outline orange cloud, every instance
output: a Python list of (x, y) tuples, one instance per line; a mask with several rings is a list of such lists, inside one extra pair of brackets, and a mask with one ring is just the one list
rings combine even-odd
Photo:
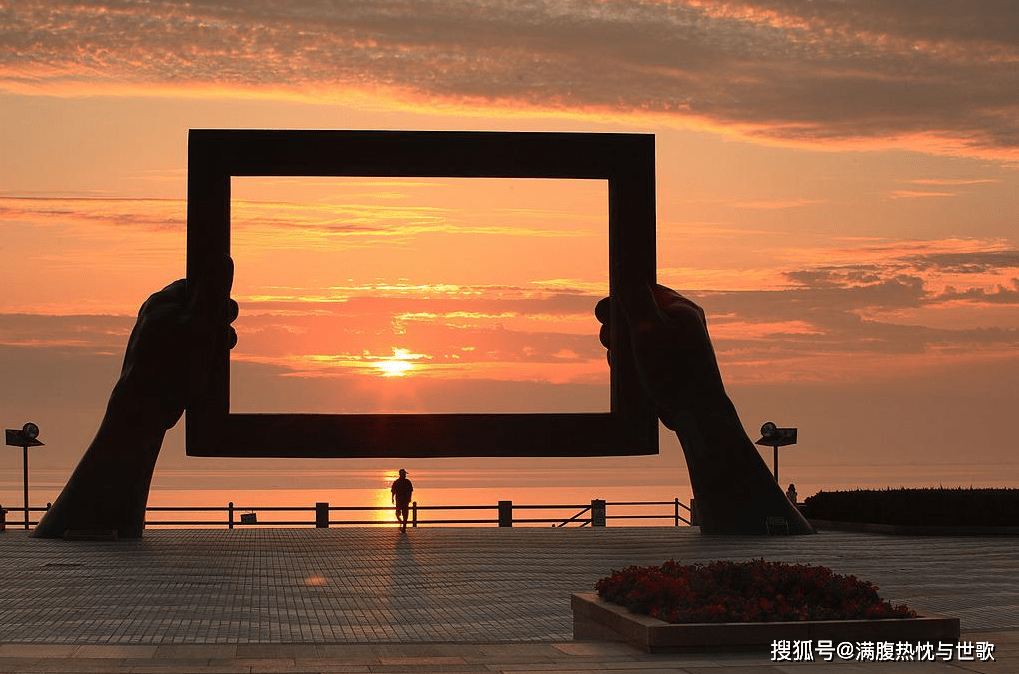
[(142, 227), (151, 229), (182, 231), (185, 223), (185, 201), (176, 199), (119, 197), (45, 196), (24, 196), (0, 195), (0, 220), (19, 221), (51, 225), (55, 224), (91, 227), (95, 225)]
[(1017, 49), (1014, 10), (1006, 3), (983, 3), (977, 9), (953, 4), (851, 3), (806, 3), (784, 0), (639, 2), (631, 0), (532, 3), (525, 9), (510, 1), (449, 0), (430, 4), (426, 11), (392, 0), (364, 4), (276, 3), (260, 0), (234, 5), (69, 4), (24, 0), (9, 8), (0, 32), (0, 86), (6, 91), (72, 95), (107, 93), (216, 97), (230, 95), (356, 103), (382, 100), (392, 107), (427, 107), (434, 111), (474, 108), (508, 114), (548, 113), (608, 119), (655, 119), (663, 123), (738, 134), (765, 142), (854, 147), (902, 146), (925, 151), (1009, 159), (1019, 158)]
[(942, 179), (918, 179), (910, 181), (914, 184), (933, 185), (960, 186), (982, 184), (992, 184), (1000, 182), (998, 179)]
[(804, 199), (771, 199), (769, 200), (763, 200), (736, 202), (732, 205), (736, 208), (758, 210), (782, 210), (818, 204), (823, 202), (818, 200)]
[[(261, 241), (272, 239), (276, 245), (304, 249), (317, 245), (332, 249), (347, 243), (352, 246), (370, 245), (368, 239), (391, 239), (406, 242), (418, 235), (433, 234), (566, 238), (590, 236), (590, 232), (553, 228), (541, 228), (509, 224), (479, 225), (462, 222), (463, 213), (424, 206), (381, 206), (377, 204), (300, 204), (277, 202), (257, 202), (233, 200), (230, 225), (242, 236)], [(243, 245), (248, 241), (241, 239), (239, 243)]]
[(948, 198), (957, 196), (957, 194), (952, 192), (934, 191), (904, 190), (895, 190), (889, 195), (894, 199), (915, 199), (938, 198)]

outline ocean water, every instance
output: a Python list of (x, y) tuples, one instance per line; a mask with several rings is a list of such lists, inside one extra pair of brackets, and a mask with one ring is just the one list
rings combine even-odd
[[(673, 525), (676, 499), (687, 506), (692, 496), (684, 466), (642, 456), (635, 459), (530, 461), (476, 462), (466, 468), (461, 461), (431, 462), (424, 466), (408, 465), (421, 526), (438, 519), (496, 519), (498, 501), (513, 501), (517, 526), (551, 526), (550, 522), (522, 523), (520, 518), (565, 520), (595, 499), (608, 501), (608, 526)], [(156, 470), (148, 505), (162, 507), (225, 507), (233, 501), (238, 521), (241, 513), (254, 511), (260, 523), (298, 520), (312, 524), (314, 503), (327, 502), (332, 506), (376, 509), (359, 511), (333, 511), (331, 519), (394, 523), (388, 487), (396, 476), (397, 465), (392, 468), (360, 467), (351, 469), (325, 468), (317, 470), (243, 469), (218, 468), (200, 471)], [(792, 462), (780, 465), (780, 481), (784, 487), (794, 481), (801, 499), (823, 490), (901, 487), (1019, 487), (1019, 464), (853, 465), (805, 465)], [(30, 473), (30, 505), (41, 507), (55, 499), (68, 476), (63, 471), (39, 470)], [(22, 471), (0, 471), (0, 504), (11, 511), (23, 507)], [(171, 519), (216, 519), (225, 523), (226, 512), (153, 513), (150, 522)], [(483, 509), (435, 510), (438, 506), (487, 506)], [(268, 507), (301, 507), (309, 510), (294, 512), (268, 511)], [(661, 505), (632, 506), (612, 505), (623, 502), (657, 502)], [(657, 519), (623, 519), (621, 515), (657, 515)], [(536, 504), (557, 507), (536, 509)]]

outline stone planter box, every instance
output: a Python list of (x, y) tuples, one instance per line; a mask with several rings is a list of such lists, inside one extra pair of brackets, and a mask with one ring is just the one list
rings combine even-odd
[(908, 642), (957, 642), (960, 632), (960, 619), (938, 616), (932, 616), (909, 619), (735, 623), (670, 624), (655, 618), (635, 614), (620, 606), (603, 601), (594, 593), (572, 594), (574, 639), (578, 641), (623, 641), (648, 653), (694, 651), (770, 650), (772, 642), (777, 640), (804, 641), (830, 640), (834, 643), (867, 641)]

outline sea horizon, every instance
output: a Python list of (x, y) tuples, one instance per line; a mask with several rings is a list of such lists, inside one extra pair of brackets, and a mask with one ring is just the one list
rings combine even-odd
[[(414, 501), (422, 508), (441, 506), (489, 506), (491, 510), (420, 512), (422, 525), (429, 519), (495, 519), (498, 501), (511, 501), (516, 505), (586, 506), (595, 498), (612, 503), (640, 501), (689, 505), (692, 496), (685, 468), (673, 465), (650, 473), (645, 467), (621, 471), (618, 466), (592, 466), (579, 459), (571, 470), (536, 468), (533, 461), (519, 461), (520, 466), (496, 469), (417, 467), (411, 460), (405, 463), (415, 484)], [(394, 469), (373, 468), (309, 470), (263, 469), (157, 470), (150, 490), (149, 507), (225, 507), (232, 502), (238, 519), (240, 513), (271, 507), (311, 507), (322, 501), (332, 506), (377, 508), (381, 510), (333, 514), (334, 519), (393, 521), (388, 488), (397, 473)], [(779, 477), (783, 488), (795, 482), (800, 501), (820, 491), (914, 487), (978, 488), (982, 487), (1019, 488), (1019, 464), (887, 464), (868, 466), (853, 464), (800, 464), (791, 461), (780, 465)], [(70, 472), (57, 469), (40, 469), (30, 471), (30, 507), (42, 507), (56, 499)], [(0, 504), (11, 512), (23, 507), (23, 472), (8, 468), (0, 471)], [(617, 520), (609, 525), (671, 525), (672, 506), (661, 505), (652, 507), (616, 507), (613, 514), (661, 513), (662, 520)], [(258, 521), (289, 520), (314, 521), (312, 512), (262, 512)], [(561, 509), (519, 511), (518, 517), (568, 517), (573, 514)], [(197, 519), (197, 514), (157, 513), (148, 519)], [(209, 514), (208, 519), (219, 518), (219, 514)]]

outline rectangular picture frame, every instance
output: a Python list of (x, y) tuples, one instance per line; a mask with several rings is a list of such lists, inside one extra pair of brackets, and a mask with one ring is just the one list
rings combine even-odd
[[(187, 219), (187, 287), (205, 307), (224, 307), (229, 293), (225, 280), (230, 257), (231, 181), (234, 176), (512, 178), (597, 179), (608, 183), (609, 295), (615, 298), (609, 326), (612, 346), (609, 413), (470, 414), (314, 414), (230, 413), (230, 353), (224, 343), (207, 363), (206, 385), (186, 410), (186, 453), (191, 456), (224, 457), (335, 458), (590, 456), (639, 455), (658, 453), (658, 422), (655, 409), (640, 385), (625, 323), (617, 308), (624, 288), (654, 284), (656, 266), (655, 144), (653, 135), (601, 133), (191, 129), (188, 138)], [(597, 339), (598, 326), (592, 308), (592, 339)], [(203, 325), (197, 328), (216, 332), (223, 326)], [(204, 320), (211, 321), (222, 312), (210, 311)]]

